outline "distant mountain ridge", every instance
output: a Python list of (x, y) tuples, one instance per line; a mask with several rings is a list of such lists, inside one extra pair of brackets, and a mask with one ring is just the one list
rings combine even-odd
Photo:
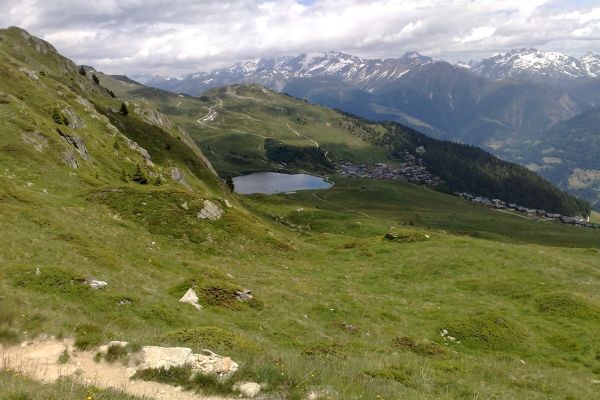
[[(275, 90), (281, 90), (287, 81), (296, 78), (335, 78), (363, 90), (371, 92), (399, 79), (411, 69), (425, 64), (446, 62), (422, 55), (414, 51), (405, 53), (401, 58), (390, 58), (367, 59), (341, 52), (332, 52), (265, 58), (239, 62), (228, 68), (217, 69), (211, 72), (197, 72), (175, 77), (155, 75), (132, 75), (133, 79), (143, 84), (171, 91), (195, 95), (215, 87), (235, 83), (257, 82)], [(456, 62), (452, 65), (471, 71), (475, 75), (494, 81), (509, 78), (529, 79), (552, 85), (560, 85), (570, 80), (581, 78), (595, 78), (600, 76), (600, 56), (590, 52), (578, 59), (558, 52), (545, 52), (532, 48), (523, 48), (488, 58), (481, 61)]]

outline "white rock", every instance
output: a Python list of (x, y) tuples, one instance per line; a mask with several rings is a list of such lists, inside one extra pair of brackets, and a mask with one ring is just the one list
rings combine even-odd
[(136, 368), (131, 367), (127, 367), (129, 368), (126, 368), (125, 377), (130, 378), (136, 373)]
[(35, 275), (41, 275), (41, 270), (38, 268), (36, 268)]
[(155, 346), (144, 346), (140, 352), (141, 362), (138, 366), (138, 369), (155, 368), (159, 368), (163, 367), (168, 370), (170, 367), (183, 366), (192, 352), (191, 348), (175, 347), (168, 348)]
[(254, 398), (260, 391), (261, 387), (260, 384), (253, 382), (249, 382), (245, 383), (240, 383), (235, 385), (235, 388), (240, 391), (243, 395), (250, 398)]
[(232, 206), (226, 198), (224, 201), (225, 203), (228, 208), (232, 208)]
[(204, 200), (204, 208), (196, 215), (200, 219), (209, 219), (213, 221), (218, 219), (222, 217), (223, 212), (220, 208), (209, 200)]
[(95, 290), (100, 289), (106, 286), (107, 286), (107, 282), (96, 280), (91, 280), (89, 283), (90, 287)]
[(192, 305), (199, 310), (203, 308), (202, 307), (198, 302), (199, 298), (198, 297), (192, 288), (191, 287), (179, 301), (181, 302), (188, 303)]

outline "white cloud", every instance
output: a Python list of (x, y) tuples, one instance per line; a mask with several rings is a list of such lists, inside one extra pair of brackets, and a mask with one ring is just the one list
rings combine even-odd
[(407, 51), (416, 50), (423, 54), (448, 60), (479, 59), (520, 47), (536, 47), (546, 51), (558, 51), (577, 56), (589, 51), (600, 52), (600, 9), (581, 2), (565, 2), (561, 0), (333, 0), (150, 0), (88, 0), (2, 0), (4, 12), (0, 16), (0, 26), (17, 25), (52, 43), (61, 53), (79, 63), (92, 65), (108, 73), (155, 73), (175, 75), (227, 66), (244, 59), (338, 50), (365, 57), (397, 57)]

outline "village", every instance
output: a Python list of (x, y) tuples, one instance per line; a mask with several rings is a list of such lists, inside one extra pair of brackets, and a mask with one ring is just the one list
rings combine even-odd
[(500, 199), (491, 199), (479, 196), (475, 196), (468, 193), (454, 193), (458, 196), (469, 201), (480, 204), (483, 206), (499, 210), (507, 210), (519, 212), (532, 218), (532, 221), (536, 222), (543, 218), (547, 220), (557, 220), (564, 224), (571, 225), (577, 225), (589, 228), (600, 229), (599, 225), (590, 223), (584, 218), (580, 216), (570, 217), (558, 214), (545, 212), (545, 210), (533, 209), (525, 207), (512, 203), (508, 204)]
[[(345, 178), (363, 178), (406, 181), (413, 182), (423, 182), (432, 185), (441, 179), (438, 177), (432, 177), (423, 164), (423, 160), (412, 155), (406, 150), (400, 153), (403, 163), (398, 166), (390, 166), (384, 163), (376, 163), (372, 166), (364, 164), (354, 166), (351, 162), (346, 162), (343, 158), (339, 159), (339, 164), (333, 163), (338, 170), (339, 176)], [(418, 153), (424, 151), (422, 146), (416, 149)]]

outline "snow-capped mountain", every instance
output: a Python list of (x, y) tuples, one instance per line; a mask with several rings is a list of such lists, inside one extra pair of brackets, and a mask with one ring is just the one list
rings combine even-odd
[(196, 95), (213, 87), (235, 83), (254, 82), (259, 83), (276, 90), (281, 90), (290, 79), (297, 78), (326, 78), (340, 80), (370, 92), (399, 78), (415, 66), (435, 62), (429, 57), (423, 56), (416, 52), (409, 52), (398, 58), (376, 59), (365, 59), (340, 52), (327, 52), (314, 54), (304, 54), (294, 57), (289, 56), (274, 58), (265, 58), (240, 62), (231, 67), (215, 70), (209, 74), (201, 72), (185, 75), (178, 78), (172, 78), (160, 76), (134, 75), (133, 78), (146, 85), (158, 87), (162, 89)]
[(490, 80), (498, 80), (510, 77), (526, 79), (552, 84), (561, 83), (574, 79), (586, 77), (597, 77), (600, 73), (600, 57), (596, 56), (590, 52), (580, 59), (557, 52), (544, 52), (531, 48), (517, 50), (513, 50), (503, 55), (501, 54), (485, 59), (470, 68), (472, 72)]

